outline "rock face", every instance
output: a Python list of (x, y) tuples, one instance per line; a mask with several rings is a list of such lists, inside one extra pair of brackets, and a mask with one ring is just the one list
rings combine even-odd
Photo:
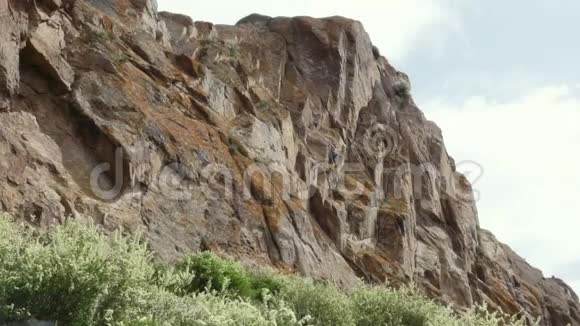
[(472, 189), (465, 177), (459, 174), (445, 148), (439, 128), (425, 118), (409, 96), (409, 79), (382, 58), (359, 22), (343, 18), (272, 18), (253, 14), (233, 26), (214, 25), (175, 14), (157, 12), (155, 0), (0, 0), (0, 208), (41, 227), (71, 219), (91, 219), (108, 230), (123, 227), (132, 230), (143, 229), (158, 254), (168, 261), (196, 250), (217, 250), (241, 259), (331, 280), (349, 287), (361, 281), (401, 283), (415, 281), (428, 295), (461, 308), (485, 301), (492, 308), (543, 320), (543, 325), (580, 325), (580, 305), (574, 292), (560, 280), (548, 279), (479, 225)]

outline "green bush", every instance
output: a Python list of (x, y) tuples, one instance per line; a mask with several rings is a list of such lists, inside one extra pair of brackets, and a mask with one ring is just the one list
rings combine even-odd
[(205, 252), (200, 254), (191, 256), (186, 258), (176, 266), (178, 270), (188, 271), (195, 275), (195, 277), (190, 284), (186, 285), (185, 291), (188, 293), (194, 293), (204, 291), (210, 291), (229, 292), (233, 294), (248, 298), (252, 298), (256, 296), (250, 275), (247, 270), (237, 263), (219, 257), (209, 252)]
[[(151, 293), (150, 297), (141, 308), (143, 312), (140, 319), (133, 319), (122, 324), (135, 325), (178, 325), (211, 326), (236, 326), (240, 325), (257, 326), (272, 326), (276, 325), (295, 326), (301, 325), (296, 322), (292, 323), (295, 318), (289, 318), (287, 323), (273, 323), (274, 320), (283, 321), (282, 314), (288, 315), (280, 309), (266, 309), (259, 305), (253, 305), (242, 300), (220, 296), (217, 292), (201, 293), (183, 296), (177, 296), (163, 289), (158, 288)], [(269, 318), (277, 315), (277, 319)]]
[(204, 252), (199, 254), (193, 255), (185, 258), (176, 265), (176, 270), (195, 275), (191, 282), (181, 287), (180, 290), (185, 293), (214, 292), (219, 292), (225, 295), (253, 300), (261, 300), (264, 292), (272, 294), (278, 294), (282, 287), (282, 281), (278, 279), (271, 273), (265, 271), (253, 270), (231, 260), (222, 258), (210, 252)]
[(275, 295), (275, 299), (280, 299), (296, 312), (296, 316), (301, 319), (309, 319), (311, 325), (353, 325), (349, 299), (345, 293), (330, 285), (318, 284), (313, 281), (304, 278), (275, 276), (274, 274), (261, 271), (252, 271), (238, 263), (217, 256), (210, 252), (206, 252), (188, 257), (181, 262), (177, 264), (177, 269), (194, 274), (195, 278), (186, 287), (186, 293), (217, 292), (230, 296), (253, 300), (260, 299), (264, 293)]
[(252, 276), (253, 288), (255, 289), (255, 293), (260, 296), (258, 297), (261, 299), (264, 292), (278, 296), (282, 290), (284, 284), (283, 280), (287, 278), (275, 275), (273, 272), (262, 270), (251, 270)]
[[(35, 319), (42, 320), (54, 320), (65, 325), (202, 325), (208, 326), (245, 325), (264, 325), (295, 326), (300, 325), (291, 309), (285, 307), (283, 302), (273, 299), (257, 304), (223, 296), (230, 290), (210, 291), (206, 293), (189, 294), (191, 284), (203, 284), (207, 278), (194, 279), (194, 275), (181, 269), (161, 264), (154, 260), (139, 236), (122, 236), (119, 231), (109, 238), (98, 231), (95, 227), (72, 223), (36, 235), (33, 229), (13, 223), (0, 214), (0, 322)], [(204, 270), (203, 263), (208, 263), (206, 270), (210, 271), (221, 263), (226, 267), (221, 279), (224, 285), (228, 284), (227, 277), (232, 277), (236, 286), (246, 289), (250, 274), (237, 264), (207, 253), (191, 257), (190, 261), (200, 262), (199, 271)], [(244, 278), (236, 278), (237, 273)]]
[(408, 326), (427, 326), (429, 321), (432, 321), (435, 316), (442, 315), (447, 318), (451, 317), (451, 313), (443, 308), (436, 305), (430, 300), (425, 299), (414, 290), (410, 288), (404, 288), (397, 291), (393, 291), (379, 287), (364, 287), (353, 292), (352, 299), (356, 324), (362, 326), (372, 326), (376, 325), (395, 326), (403, 325)]
[(317, 283), (306, 278), (288, 277), (283, 283), (280, 293), (280, 297), (292, 307), (298, 317), (310, 319), (309, 325), (329, 325), (344, 326), (355, 325), (352, 316), (351, 304), (346, 293), (329, 284)]
[(401, 98), (405, 100), (409, 100), (411, 96), (411, 91), (409, 83), (401, 80), (396, 82), (393, 85), (393, 90), (396, 95)]
[(438, 305), (409, 288), (395, 290), (380, 286), (366, 286), (350, 291), (345, 291), (331, 285), (295, 276), (287, 276), (263, 270), (255, 270), (207, 252), (188, 257), (174, 267), (155, 260), (139, 236), (123, 236), (119, 231), (108, 237), (92, 226), (71, 223), (40, 232), (12, 222), (0, 213), (0, 322), (36, 319), (57, 321), (63, 325), (176, 326), (263, 326), (464, 326), (523, 326), (524, 322), (498, 314), (491, 314), (483, 307), (477, 307), (467, 313), (459, 314)]
[(119, 232), (110, 238), (101, 235), (94, 227), (77, 224), (70, 224), (64, 227), (56, 228), (37, 237), (33, 235), (33, 230), (10, 223), (4, 218), (0, 218), (0, 320), (11, 320), (32, 317), (44, 320), (58, 320), (67, 325), (87, 325), (87, 323), (103, 323), (106, 318), (123, 318), (123, 313), (132, 303), (142, 299), (142, 293), (138, 290), (147, 285), (154, 271), (150, 263), (150, 254), (138, 236), (132, 237), (122, 237)]

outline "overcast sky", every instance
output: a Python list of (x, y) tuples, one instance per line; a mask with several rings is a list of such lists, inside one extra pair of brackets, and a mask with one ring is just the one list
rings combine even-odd
[(486, 1), (464, 0), (338, 0), (288, 1), (256, 0), (234, 1), (216, 0), (194, 3), (190, 0), (158, 0), (160, 9), (189, 15), (194, 19), (226, 24), (233, 24), (250, 13), (260, 13), (272, 16), (288, 16), (305, 15), (317, 17), (340, 15), (360, 20), (383, 55), (400, 70), (409, 74), (413, 85), (413, 96), (428, 118), (438, 123), (443, 130), (448, 150), (457, 162), (478, 162), (459, 165), (469, 174), (480, 197), (478, 205), (482, 227), (490, 230), (548, 276), (562, 277), (580, 293), (580, 45), (577, 34), (580, 30), (580, 0), (492, 0)]

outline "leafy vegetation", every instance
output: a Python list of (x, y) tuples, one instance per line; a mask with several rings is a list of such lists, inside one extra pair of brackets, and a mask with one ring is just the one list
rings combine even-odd
[(227, 50), (227, 57), (228, 57), (230, 61), (235, 62), (240, 60), (241, 56), (241, 52), (239, 44), (235, 42), (231, 42), (226, 44)]
[(119, 231), (111, 236), (103, 235), (96, 227), (72, 223), (43, 232), (9, 221), (9, 217), (0, 215), (0, 322), (35, 319), (56, 321), (63, 325), (111, 325), (156, 326), (175, 325), (236, 326), (240, 325), (257, 326), (341, 325), (348, 326), (456, 326), (471, 325), (475, 326), (524, 325), (521, 321), (490, 313), (481, 307), (461, 315), (426, 299), (413, 289), (392, 290), (381, 286), (366, 286), (347, 292), (331, 285), (296, 276), (283, 275), (269, 271), (250, 268), (207, 252), (191, 256), (172, 266), (157, 261), (139, 235), (124, 236)]
[(409, 84), (405, 82), (401, 81), (397, 81), (393, 86), (393, 89), (396, 95), (405, 100), (409, 100), (411, 96), (411, 92)]
[(262, 111), (264, 111), (268, 110), (272, 107), (272, 103), (266, 100), (261, 100), (261, 101), (257, 103), (256, 108)]

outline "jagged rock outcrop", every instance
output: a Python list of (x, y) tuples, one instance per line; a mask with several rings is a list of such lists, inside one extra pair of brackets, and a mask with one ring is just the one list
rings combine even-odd
[(521, 313), (531, 318), (542, 316), (544, 325), (580, 325), (580, 306), (577, 295), (560, 280), (548, 279), (486, 231), (480, 229), (471, 187), (445, 149), (440, 129), (424, 117), (409, 95), (409, 80), (382, 57), (359, 22), (343, 18), (273, 18), (253, 14), (233, 26), (214, 25), (175, 14), (157, 12), (155, 0), (0, 0), (0, 208), (41, 227), (69, 219), (91, 219), (107, 228), (144, 229), (158, 255), (169, 260), (199, 249), (219, 250), (238, 258), (336, 281), (347, 287), (363, 280), (397, 284), (414, 281), (430, 296), (460, 308), (483, 302), (510, 313)]

